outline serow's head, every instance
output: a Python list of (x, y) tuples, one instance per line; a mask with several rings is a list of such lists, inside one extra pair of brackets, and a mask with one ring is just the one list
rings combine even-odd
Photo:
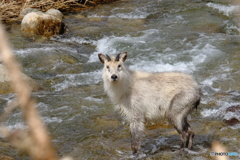
[(112, 82), (116, 82), (119, 81), (124, 73), (125, 69), (126, 69), (123, 63), (124, 62), (126, 61), (127, 56), (127, 52), (124, 52), (119, 54), (115, 57), (109, 57), (108, 55), (98, 54), (99, 59), (104, 65), (104, 70), (103, 68), (104, 74), (108, 80)]

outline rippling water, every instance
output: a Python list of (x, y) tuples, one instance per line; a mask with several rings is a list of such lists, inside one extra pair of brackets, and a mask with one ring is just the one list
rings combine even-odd
[[(189, 117), (192, 127), (196, 134), (193, 151), (188, 151), (187, 155), (179, 156), (180, 138), (173, 128), (165, 122), (148, 126), (146, 138), (143, 145), (143, 157), (162, 159), (209, 159), (212, 141), (219, 140), (232, 152), (240, 152), (239, 146), (240, 142), (239, 130), (240, 124), (230, 126), (224, 123), (223, 119), (230, 119), (235, 118), (240, 120), (240, 112), (226, 112), (227, 107), (240, 104), (240, 87), (239, 75), (240, 46), (239, 27), (240, 19), (238, 15), (239, 6), (223, 0), (208, 2), (197, 0), (193, 1), (163, 0), (128, 0), (124, 0), (66, 16), (65, 21), (68, 27), (68, 32), (64, 35), (52, 38), (47, 41), (38, 40), (33, 42), (23, 38), (19, 33), (20, 25), (13, 25), (10, 35), (15, 54), (24, 67), (24, 72), (39, 82), (46, 89), (32, 94), (37, 100), (37, 107), (53, 138), (54, 143), (60, 155), (69, 155), (78, 160), (85, 159), (131, 159), (130, 138), (128, 127), (121, 118), (114, 110), (102, 88), (101, 71), (102, 67), (96, 54), (101, 53), (114, 55), (123, 51), (127, 51), (129, 55), (127, 62), (131, 69), (141, 70), (153, 72), (170, 71), (182, 71), (194, 75), (202, 88), (203, 98), (198, 110)], [(10, 129), (26, 127), (21, 120), (21, 114), (17, 110), (6, 123)], [(6, 150), (2, 149), (2, 153), (18, 159), (28, 159), (28, 157), (12, 149)], [(12, 94), (0, 95), (0, 102), (3, 106), (13, 99)], [(235, 160), (240, 157), (230, 157)]]

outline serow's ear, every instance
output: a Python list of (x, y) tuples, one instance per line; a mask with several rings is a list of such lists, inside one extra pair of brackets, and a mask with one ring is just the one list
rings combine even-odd
[(98, 54), (98, 57), (100, 61), (104, 64), (105, 60), (106, 60), (106, 56), (102, 54)]
[(111, 59), (107, 54), (106, 56), (100, 53), (101, 54), (98, 54), (99, 59), (104, 65), (105, 61), (111, 61)]
[(118, 54), (115, 59), (115, 61), (120, 61), (125, 62), (127, 58), (127, 52), (123, 52), (119, 54)]

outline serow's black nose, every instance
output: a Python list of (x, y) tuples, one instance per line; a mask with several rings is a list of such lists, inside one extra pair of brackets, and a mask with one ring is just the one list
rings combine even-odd
[(113, 74), (111, 77), (112, 80), (115, 81), (116, 81), (118, 77), (117, 76), (116, 74)]

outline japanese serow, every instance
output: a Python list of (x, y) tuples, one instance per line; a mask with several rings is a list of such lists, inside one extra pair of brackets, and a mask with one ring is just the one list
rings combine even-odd
[(179, 72), (165, 72), (153, 73), (134, 71), (127, 68), (124, 63), (127, 58), (127, 52), (123, 52), (114, 57), (110, 57), (107, 55), (99, 54), (98, 56), (100, 60), (104, 65), (103, 72), (103, 78), (104, 88), (110, 98), (116, 109), (120, 111), (120, 112), (129, 123), (132, 139), (131, 146), (133, 154), (137, 154), (141, 146), (141, 143), (144, 136), (145, 122), (151, 120), (159, 120), (166, 118), (176, 129), (180, 135), (182, 148), (187, 148), (191, 149), (193, 141), (194, 133), (191, 129), (187, 119), (188, 113), (199, 105), (201, 96), (200, 95), (200, 87), (193, 78), (193, 77), (187, 74)]

